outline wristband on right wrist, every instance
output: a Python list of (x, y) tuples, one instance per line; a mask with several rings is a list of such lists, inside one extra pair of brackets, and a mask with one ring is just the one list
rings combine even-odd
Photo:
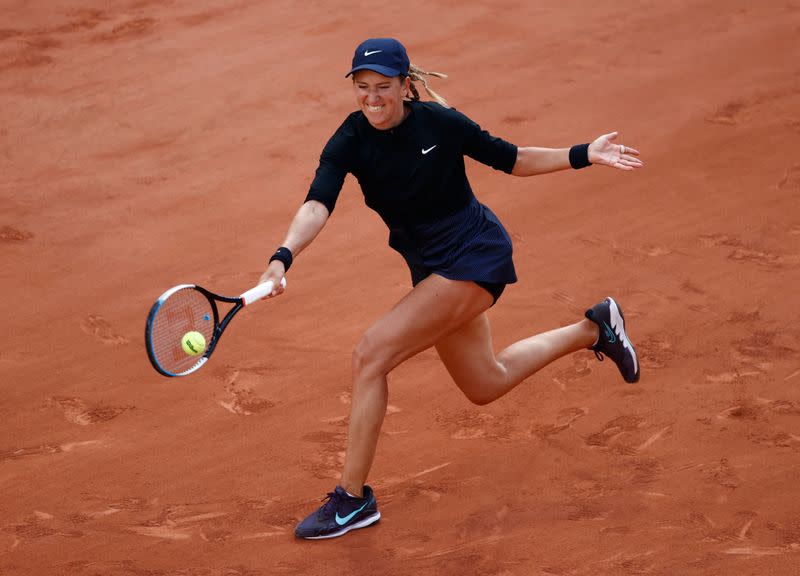
[(587, 167), (591, 165), (591, 163), (588, 158), (588, 151), (589, 143), (584, 144), (575, 145), (570, 148), (569, 153), (569, 160), (570, 164), (573, 169), (579, 169)]
[(287, 248), (281, 245), (276, 251), (269, 259), (269, 263), (275, 260), (281, 261), (284, 265), (285, 271), (288, 271), (292, 263), (293, 259), (292, 252)]

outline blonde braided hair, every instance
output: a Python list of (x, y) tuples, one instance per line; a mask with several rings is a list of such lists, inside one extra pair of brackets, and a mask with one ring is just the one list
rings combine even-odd
[(410, 64), (408, 76), (410, 80), (410, 89), (412, 93), (410, 100), (417, 101), (421, 98), (414, 82), (421, 82), (428, 95), (441, 105), (448, 108), (450, 107), (447, 101), (441, 96), (429, 87), (425, 76), (431, 76), (439, 78), (447, 78), (447, 75), (439, 72), (430, 72), (426, 71), (412, 63)]

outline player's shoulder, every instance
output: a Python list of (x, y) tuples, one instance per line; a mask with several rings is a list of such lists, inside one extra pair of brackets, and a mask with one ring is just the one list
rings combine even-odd
[(436, 116), (446, 116), (450, 114), (453, 109), (434, 101), (427, 101), (417, 100), (409, 103), (417, 114), (418, 113)]
[(446, 106), (434, 101), (417, 101), (412, 104), (415, 106), (415, 113), (417, 113), (426, 120), (435, 120), (449, 125), (456, 124), (462, 124), (470, 121), (467, 116), (455, 108)]
[(337, 130), (337, 132), (343, 132), (349, 135), (355, 135), (359, 124), (364, 118), (363, 112), (357, 110), (348, 114)]
[(341, 144), (351, 143), (355, 139), (357, 139), (359, 132), (359, 117), (364, 115), (358, 110), (347, 115), (345, 118), (333, 133), (328, 142)]

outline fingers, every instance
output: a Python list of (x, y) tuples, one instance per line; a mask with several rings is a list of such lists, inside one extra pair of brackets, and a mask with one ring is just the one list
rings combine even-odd
[(281, 294), (285, 291), (286, 282), (284, 277), (278, 278), (280, 279), (273, 280), (273, 284), (274, 288), (270, 294), (270, 298), (271, 297), (277, 296)]
[[(614, 144), (614, 146), (619, 146), (618, 150), (621, 155), (629, 154), (637, 156), (641, 153), (636, 149), (626, 145), (620, 144)], [(606, 139), (610, 143), (617, 139), (619, 135), (619, 131), (615, 131), (610, 133), (602, 135), (599, 139)]]
[(637, 158), (631, 157), (620, 157), (618, 161), (614, 165), (615, 168), (628, 171), (643, 167), (643, 162)]
[(262, 299), (267, 299), (275, 297), (281, 295), (285, 290), (285, 288), (278, 283), (274, 284), (275, 288), (268, 294)]
[(590, 146), (589, 153), (593, 163), (604, 164), (621, 170), (630, 171), (640, 168), (644, 166), (643, 162), (638, 158), (640, 151), (627, 145), (614, 143), (620, 134), (617, 130), (609, 133), (601, 135)]
[(279, 295), (283, 293), (285, 289), (284, 288), (280, 283), (275, 283), (273, 289), (270, 293), (268, 297), (274, 297)]
[(277, 275), (271, 271), (268, 270), (267, 272), (263, 273), (258, 283), (259, 285), (270, 281), (274, 287), (270, 293), (263, 297), (263, 299), (271, 298), (282, 294), (285, 290), (285, 281), (283, 275)]
[(269, 298), (277, 296), (281, 294), (285, 291), (285, 265), (279, 260), (272, 260), (268, 265), (267, 269), (262, 275), (259, 281), (260, 284), (270, 281), (273, 285), (273, 290), (264, 298)]
[(635, 156), (625, 155), (620, 157), (619, 161), (629, 165), (637, 167), (639, 166), (643, 166), (643, 161)]
[[(636, 149), (623, 144), (613, 145), (618, 147), (617, 153), (620, 155), (615, 166), (621, 169), (628, 170), (632, 170), (643, 166), (643, 162), (638, 157), (641, 153)], [(615, 137), (618, 133), (614, 132)]]

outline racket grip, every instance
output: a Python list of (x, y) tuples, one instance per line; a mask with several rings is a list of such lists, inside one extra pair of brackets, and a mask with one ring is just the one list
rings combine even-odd
[[(247, 291), (240, 296), (245, 306), (257, 301), (265, 297), (271, 293), (273, 289), (273, 281), (268, 281), (257, 286)], [(285, 277), (281, 279), (281, 286), (285, 288), (286, 284), (286, 280)]]

